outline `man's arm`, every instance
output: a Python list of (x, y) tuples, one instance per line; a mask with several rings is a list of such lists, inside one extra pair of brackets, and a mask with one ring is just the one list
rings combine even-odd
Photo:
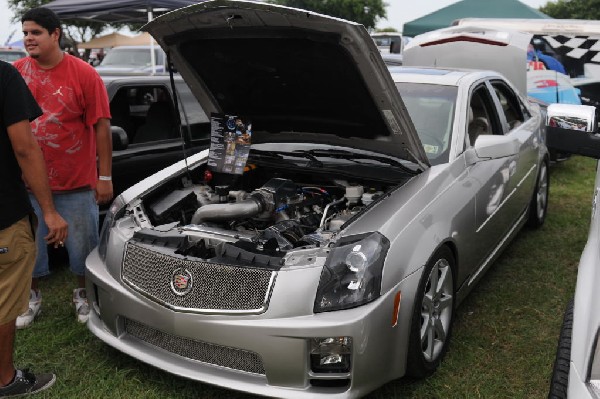
[(67, 236), (67, 222), (59, 215), (54, 206), (48, 181), (45, 163), (41, 150), (31, 131), (29, 120), (23, 120), (7, 127), (8, 135), (12, 145), (15, 155), (23, 174), (24, 179), (35, 196), (42, 210), (44, 219), (49, 229), (48, 235), (44, 238), (48, 243), (57, 245), (65, 240)]
[(109, 202), (113, 197), (113, 186), (111, 180), (103, 180), (103, 178), (110, 177), (112, 176), (112, 136), (110, 128), (110, 121), (106, 118), (100, 118), (94, 126), (94, 129), (96, 134), (99, 177), (96, 188), (96, 200), (98, 204), (104, 204)]

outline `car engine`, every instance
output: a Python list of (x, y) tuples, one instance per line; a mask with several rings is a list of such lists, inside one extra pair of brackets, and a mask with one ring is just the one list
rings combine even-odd
[(152, 242), (162, 236), (173, 236), (174, 230), (179, 231), (175, 243), (179, 254), (207, 259), (218, 257), (245, 259), (254, 263), (277, 263), (288, 251), (298, 248), (317, 247), (325, 245), (339, 231), (357, 215), (384, 194), (386, 186), (347, 181), (343, 179), (310, 177), (311, 183), (306, 183), (307, 177), (301, 173), (294, 173), (294, 179), (279, 173), (277, 178), (271, 173), (261, 176), (250, 173), (238, 182), (223, 184), (203, 181), (174, 188), (168, 185), (158, 193), (154, 193), (144, 200), (144, 206), (150, 225), (135, 234), (137, 240)]

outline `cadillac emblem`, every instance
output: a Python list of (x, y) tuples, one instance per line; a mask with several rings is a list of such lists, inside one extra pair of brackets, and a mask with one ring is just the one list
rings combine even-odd
[(191, 273), (187, 270), (183, 268), (178, 268), (173, 271), (170, 283), (171, 290), (178, 296), (183, 296), (189, 293), (193, 286), (193, 279)]

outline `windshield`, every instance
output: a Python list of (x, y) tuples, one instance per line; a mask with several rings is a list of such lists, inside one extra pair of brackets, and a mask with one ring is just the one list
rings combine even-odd
[(397, 83), (400, 94), (406, 106), (430, 163), (434, 165), (449, 162), (449, 150), (452, 137), (452, 129), (456, 105), (457, 87), (431, 84), (409, 83)]
[(26, 56), (26, 53), (23, 51), (0, 51), (0, 60), (11, 63), (17, 60)]
[[(133, 66), (144, 67), (151, 66), (151, 56), (150, 49), (128, 48), (121, 48), (117, 49), (115, 48), (107, 53), (101, 64), (103, 66)], [(157, 64), (160, 64), (159, 52), (155, 48), (155, 59)]]

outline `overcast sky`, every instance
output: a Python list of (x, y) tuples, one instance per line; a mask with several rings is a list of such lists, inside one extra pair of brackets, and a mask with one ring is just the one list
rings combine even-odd
[[(456, 0), (384, 0), (388, 3), (387, 12), (388, 18), (379, 22), (377, 27), (381, 28), (392, 27), (398, 30), (402, 29), (403, 24), (447, 6), (458, 1)], [(22, 38), (20, 31), (20, 24), (10, 24), (12, 14), (8, 8), (8, 0), (0, 0), (0, 40), (0, 46), (4, 44), (11, 32), (15, 31), (11, 41), (14, 41)], [(547, 3), (547, 0), (520, 0), (524, 3), (532, 7), (537, 8)]]

